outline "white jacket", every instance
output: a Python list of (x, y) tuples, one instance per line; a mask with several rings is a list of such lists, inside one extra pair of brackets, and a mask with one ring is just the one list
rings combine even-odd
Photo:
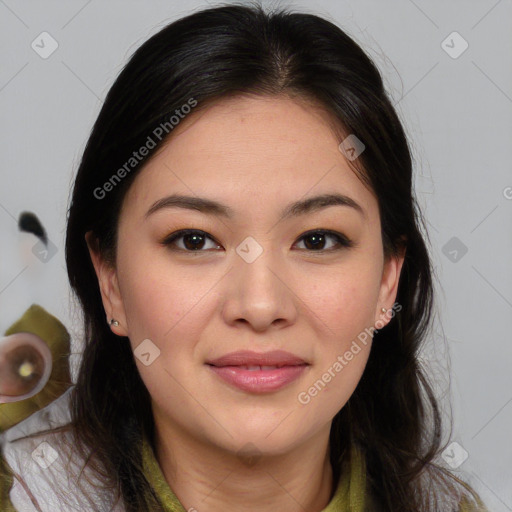
[(66, 431), (57, 433), (45, 433), (32, 437), (27, 437), (32, 434), (70, 423), (69, 399), (72, 386), (56, 400), (18, 424), (12, 427), (0, 435), (0, 444), (4, 458), (14, 474), (14, 481), (9, 494), (12, 505), (18, 512), (70, 512), (74, 511), (109, 512), (123, 512), (126, 508), (119, 502), (113, 504), (112, 493), (102, 491), (101, 484), (88, 468), (82, 471), (85, 461), (79, 457), (72, 446), (70, 433)]

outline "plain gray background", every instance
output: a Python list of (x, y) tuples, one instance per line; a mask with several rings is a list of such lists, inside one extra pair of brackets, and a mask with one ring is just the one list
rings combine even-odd
[[(456, 471), (478, 491), (492, 512), (512, 511), (512, 444), (509, 440), (512, 422), (512, 347), (509, 329), (512, 313), (512, 0), (461, 1), (379, 0), (351, 1), (320, 0), (273, 3), (325, 16), (340, 26), (370, 53), (380, 70), (409, 136), (414, 152), (416, 193), (426, 219), (437, 278), (437, 320), (422, 359), (430, 366), (447, 414), (451, 398), (454, 429), (450, 440), (456, 442), (444, 459), (458, 465)], [(73, 335), (74, 350), (79, 351), (80, 325), (77, 310), (72, 307), (64, 264), (64, 232), (69, 190), (90, 130), (109, 87), (132, 52), (168, 22), (209, 4), (203, 1), (30, 1), (0, 0), (0, 109), (2, 117), (0, 144), (0, 334), (35, 301), (62, 320)], [(34, 236), (17, 233), (17, 218), (24, 209), (37, 213), (56, 249), (46, 262), (37, 257)], [(44, 59), (32, 47), (33, 41), (49, 50), (51, 42), (45, 31), (59, 44), (54, 53)], [(466, 451), (469, 457), (460, 464)]]

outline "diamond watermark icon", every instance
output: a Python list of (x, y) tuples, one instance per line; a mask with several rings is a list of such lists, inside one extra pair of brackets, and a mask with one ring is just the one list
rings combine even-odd
[(448, 259), (454, 263), (457, 263), (468, 251), (468, 247), (458, 238), (454, 236), (442, 247), (442, 252)]
[(41, 467), (44, 469), (48, 468), (59, 457), (58, 452), (47, 442), (45, 441), (40, 444), (33, 450), (31, 455), (33, 460)]
[(57, 252), (57, 248), (51, 240), (47, 240), (46, 246), (40, 239), (32, 248), (32, 252), (41, 262), (46, 263), (51, 260)]
[(339, 150), (343, 153), (346, 158), (351, 161), (355, 160), (365, 149), (364, 143), (354, 134), (350, 134), (347, 138), (345, 138), (339, 146)]
[(455, 469), (462, 465), (469, 456), (468, 452), (457, 442), (453, 442), (442, 452), (442, 457), (449, 466), (453, 469)]
[(146, 367), (153, 363), (155, 359), (159, 357), (161, 352), (159, 348), (149, 339), (145, 339), (134, 349), (134, 354)]
[(250, 467), (254, 466), (262, 457), (261, 451), (252, 443), (248, 442), (237, 452), (237, 456), (241, 461), (244, 464)]
[(441, 44), (441, 48), (453, 59), (457, 59), (466, 51), (469, 46), (468, 42), (457, 32), (453, 31), (443, 40)]
[(252, 236), (247, 237), (237, 246), (236, 251), (242, 259), (248, 263), (252, 263), (262, 254), (263, 250), (261, 246)]
[(32, 49), (43, 59), (49, 58), (57, 49), (59, 44), (48, 32), (44, 31), (34, 39), (31, 44)]

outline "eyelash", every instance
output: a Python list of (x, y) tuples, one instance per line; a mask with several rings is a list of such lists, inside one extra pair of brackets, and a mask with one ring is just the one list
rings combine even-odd
[[(335, 238), (338, 244), (338, 247), (327, 249), (314, 250), (300, 249), (312, 253), (323, 253), (337, 251), (354, 247), (356, 244), (351, 240), (342, 234), (329, 230), (318, 229), (309, 231), (303, 234), (298, 240), (299, 241), (312, 235), (326, 235)], [(173, 245), (175, 241), (187, 235), (196, 234), (208, 238), (219, 245), (215, 240), (215, 239), (202, 230), (192, 229), (182, 229), (171, 234), (162, 240), (161, 244), (168, 247)], [(192, 253), (208, 252), (210, 250), (197, 249), (199, 250), (189, 250), (175, 247), (170, 250)]]

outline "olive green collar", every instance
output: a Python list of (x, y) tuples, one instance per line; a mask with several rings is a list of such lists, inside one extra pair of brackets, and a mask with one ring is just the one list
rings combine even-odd
[[(344, 472), (341, 476), (335, 494), (327, 506), (322, 512), (363, 512), (365, 505), (365, 484), (366, 484), (364, 460), (361, 453), (352, 444), (351, 453), (351, 463), (350, 472)], [(148, 441), (144, 436), (143, 441), (143, 466), (144, 472), (150, 484), (157, 494), (164, 507), (165, 512), (187, 512), (169, 486), (156, 459), (152, 447)]]

